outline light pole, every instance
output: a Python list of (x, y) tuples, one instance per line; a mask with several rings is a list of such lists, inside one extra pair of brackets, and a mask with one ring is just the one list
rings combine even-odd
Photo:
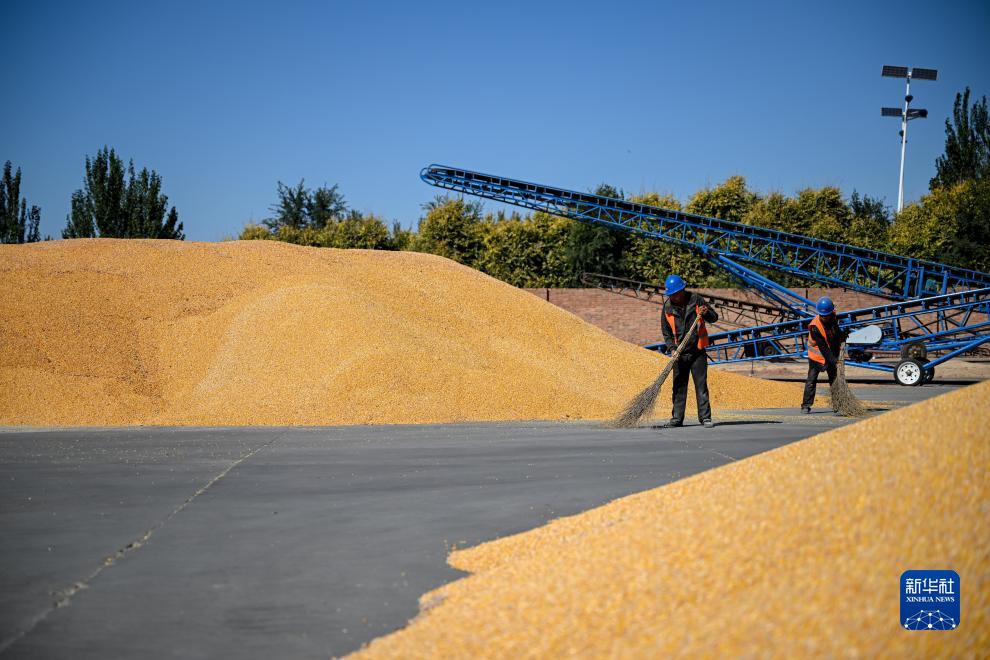
[(903, 109), (890, 107), (881, 107), (881, 113), (883, 117), (897, 117), (901, 119), (901, 153), (897, 213), (901, 212), (903, 208), (904, 188), (904, 173), (908, 122), (914, 119), (927, 118), (929, 112), (925, 109), (913, 109), (909, 106), (914, 97), (910, 93), (910, 87), (912, 79), (937, 81), (937, 70), (884, 65), (882, 69), (882, 77), (906, 78), (906, 89)]

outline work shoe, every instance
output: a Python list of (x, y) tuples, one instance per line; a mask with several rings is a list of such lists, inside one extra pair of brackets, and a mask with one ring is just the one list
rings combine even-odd
[(811, 409), (808, 407), (803, 407), (802, 406), (801, 411), (803, 414), (809, 414), (811, 413)]
[(677, 428), (683, 426), (683, 423), (684, 422), (672, 419), (665, 423), (663, 428)]
[(702, 421), (702, 425), (706, 428), (713, 428), (714, 424), (712, 420), (708, 419), (709, 420), (704, 420)]

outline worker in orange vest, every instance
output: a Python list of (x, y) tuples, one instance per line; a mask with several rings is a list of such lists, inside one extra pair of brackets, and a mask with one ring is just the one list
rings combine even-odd
[(668, 297), (663, 307), (662, 335), (669, 350), (673, 350), (693, 324), (696, 317), (701, 316), (696, 331), (697, 340), (689, 343), (675, 365), (673, 371), (672, 412), (668, 427), (682, 427), (685, 411), (689, 376), (694, 380), (699, 421), (707, 428), (713, 427), (707, 377), (708, 363), (706, 349), (708, 345), (708, 332), (705, 324), (716, 322), (718, 317), (701, 296), (686, 290), (686, 285), (683, 279), (677, 275), (670, 275), (665, 282), (665, 289)]
[(824, 369), (827, 374), (829, 385), (833, 385), (837, 372), (837, 360), (842, 343), (848, 338), (848, 332), (839, 328), (833, 301), (827, 297), (821, 297), (816, 305), (817, 315), (809, 323), (809, 334), (807, 338), (809, 366), (801, 408), (803, 414), (810, 414), (816, 393), (818, 376)]

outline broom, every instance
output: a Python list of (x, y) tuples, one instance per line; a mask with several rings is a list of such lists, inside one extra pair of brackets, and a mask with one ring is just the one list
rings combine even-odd
[(699, 321), (697, 316), (694, 322), (677, 347), (670, 359), (654, 382), (646, 388), (630, 401), (616, 419), (611, 422), (610, 426), (614, 428), (628, 428), (636, 425), (639, 420), (653, 409), (660, 389), (692, 337)]
[(864, 406), (852, 392), (847, 383), (845, 373), (846, 346), (843, 341), (839, 348), (836, 378), (830, 387), (829, 396), (830, 403), (834, 411), (843, 416), (852, 417), (861, 417), (866, 416), (867, 412)]

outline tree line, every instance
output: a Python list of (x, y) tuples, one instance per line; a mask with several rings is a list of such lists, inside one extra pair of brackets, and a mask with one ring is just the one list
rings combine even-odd
[[(380, 218), (350, 210), (336, 185), (311, 190), (302, 181), (294, 187), (278, 182), (278, 201), (271, 208), (272, 216), (262, 224), (247, 224), (240, 239), (273, 239), (309, 246), (421, 251), (445, 256), (518, 287), (579, 287), (584, 271), (657, 282), (674, 271), (700, 287), (736, 286), (726, 273), (700, 254), (689, 249), (543, 213), (485, 213), (481, 202), (443, 195), (428, 203), (415, 231), (402, 229), (396, 222), (390, 229)], [(777, 192), (761, 194), (749, 188), (744, 177), (734, 176), (717, 185), (696, 192), (684, 203), (668, 194), (650, 192), (628, 196), (621, 190), (604, 183), (592, 191), (596, 194), (788, 232), (990, 272), (990, 128), (986, 98), (970, 106), (968, 89), (956, 98), (952, 117), (946, 120), (946, 149), (937, 161), (929, 193), (894, 217), (885, 202), (854, 191), (847, 199), (837, 187), (807, 188), (792, 196)], [(788, 287), (807, 284), (796, 277), (773, 275)]]
[[(415, 231), (350, 208), (337, 185), (308, 188), (302, 180), (293, 186), (278, 182), (270, 216), (260, 224), (246, 224), (239, 238), (278, 240), (307, 246), (421, 251), (440, 255), (477, 269), (513, 285), (525, 287), (579, 287), (584, 271), (656, 282), (675, 271), (697, 286), (733, 286), (726, 273), (692, 250), (543, 213), (486, 213), (481, 202), (443, 195), (427, 203)], [(927, 194), (894, 217), (884, 201), (854, 191), (847, 199), (836, 187), (808, 188), (789, 196), (776, 191), (764, 195), (749, 188), (744, 178), (736, 175), (717, 185), (696, 192), (683, 202), (670, 195), (654, 192), (631, 195), (604, 183), (591, 192), (606, 196), (957, 265), (990, 272), (990, 123), (986, 97), (971, 105), (969, 88), (956, 96), (952, 116), (945, 121), (946, 143)], [(145, 167), (139, 171), (106, 146), (85, 160), (83, 187), (74, 191), (62, 238), (108, 237), (185, 239), (176, 207), (169, 205), (160, 174)], [(0, 242), (17, 243), (38, 241), (41, 209), (20, 196), (21, 170), (6, 162), (0, 187)], [(784, 277), (784, 285), (801, 286), (801, 280)]]
[[(105, 146), (92, 159), (86, 156), (83, 186), (71, 195), (71, 210), (66, 219), (66, 225), (62, 232), (62, 238), (137, 238), (184, 239), (183, 227), (175, 207), (169, 208), (167, 196), (162, 193), (162, 178), (158, 173), (145, 167), (136, 172), (132, 159), (126, 166), (116, 151)], [(20, 197), (21, 169), (12, 174), (12, 163), (8, 160), (5, 164), (0, 190), (0, 243), (24, 243), (40, 241), (41, 209), (36, 205), (27, 206), (27, 199)]]

